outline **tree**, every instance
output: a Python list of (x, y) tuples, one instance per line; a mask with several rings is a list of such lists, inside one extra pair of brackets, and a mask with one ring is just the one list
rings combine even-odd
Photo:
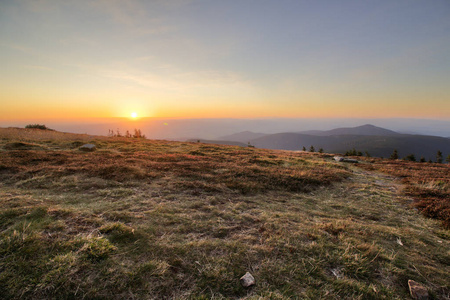
[(391, 154), (390, 159), (394, 159), (392, 160), (398, 159), (398, 153), (397, 149), (394, 149), (393, 153)]
[(442, 163), (443, 161), (443, 156), (441, 151), (439, 150), (438, 149), (436, 156), (436, 162), (438, 163)]
[(303, 146), (302, 151), (305, 151), (306, 153), (306, 148), (307, 147)]
[(446, 162), (450, 164), (450, 154), (449, 154), (446, 159)]
[(318, 152), (321, 153), (325, 152), (324, 151), (323, 148), (319, 148)]
[(420, 161), (422, 163), (426, 162), (426, 161), (425, 157), (421, 156)]
[(367, 157), (371, 157), (370, 153), (367, 151), (365, 151), (366, 158)]
[(414, 161), (415, 163), (416, 159), (414, 154), (411, 154), (407, 155), (404, 159), (404, 160), (409, 161)]
[(315, 150), (314, 146), (311, 145), (309, 152), (310, 151), (311, 152), (315, 152)]
[(346, 156), (357, 156), (357, 152), (355, 148), (353, 148), (353, 149), (346, 152), (345, 155)]

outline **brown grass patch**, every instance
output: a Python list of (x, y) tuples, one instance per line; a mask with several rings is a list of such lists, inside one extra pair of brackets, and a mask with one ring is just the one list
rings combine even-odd
[(450, 165), (446, 164), (428, 163), (411, 162), (400, 160), (374, 159), (367, 159), (371, 164), (360, 164), (360, 166), (368, 170), (374, 170), (389, 174), (400, 178), (402, 183), (407, 185), (403, 192), (415, 200), (413, 205), (428, 217), (434, 218), (442, 221), (445, 228), (450, 229)]

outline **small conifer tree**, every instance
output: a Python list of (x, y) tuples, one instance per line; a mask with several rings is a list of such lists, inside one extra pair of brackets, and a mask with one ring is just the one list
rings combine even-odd
[(311, 145), (309, 152), (310, 151), (311, 152), (315, 152), (315, 150), (314, 146)]
[(391, 154), (390, 159), (395, 159), (393, 160), (398, 159), (398, 153), (397, 149), (394, 149), (393, 153)]
[(441, 151), (439, 150), (438, 149), (436, 156), (436, 162), (438, 163), (442, 163), (443, 161), (443, 155)]

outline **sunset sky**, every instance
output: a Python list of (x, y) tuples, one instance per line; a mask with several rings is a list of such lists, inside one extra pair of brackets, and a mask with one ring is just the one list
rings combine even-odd
[(268, 117), (347, 118), (355, 117), (384, 118), (396, 117), (413, 118), (450, 119), (450, 0), (417, 1), (413, 0), (360, 1), (244, 0), (208, 1), (203, 0), (93, 1), (2, 0), (0, 7), (0, 120), (37, 119), (63, 119), (127, 117), (134, 112), (141, 117), (210, 118), (264, 118)]

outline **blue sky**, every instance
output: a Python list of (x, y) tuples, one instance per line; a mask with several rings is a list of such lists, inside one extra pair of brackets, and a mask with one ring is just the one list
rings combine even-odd
[(67, 118), (125, 116), (135, 111), (141, 116), (186, 117), (379, 117), (450, 118), (450, 1), (442, 1), (160, 1), (19, 1), (0, 2), (0, 99), (4, 108), (0, 118), (26, 118), (34, 114), (44, 118), (63, 117)]

